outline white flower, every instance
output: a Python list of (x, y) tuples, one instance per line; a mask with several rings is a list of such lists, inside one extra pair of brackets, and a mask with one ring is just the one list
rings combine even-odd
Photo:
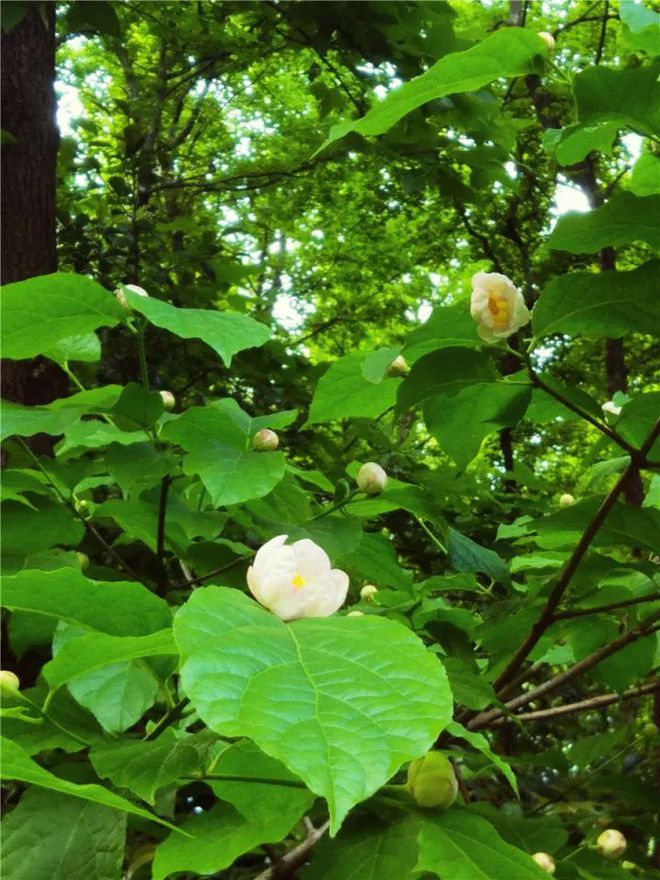
[(565, 493), (560, 496), (559, 501), (559, 505), (563, 507), (564, 506), (572, 506), (575, 502), (575, 497), (569, 493)]
[(176, 399), (172, 392), (167, 390), (163, 390), (159, 392), (163, 402), (164, 410), (168, 412), (172, 411), (175, 405)]
[(627, 844), (625, 836), (619, 831), (615, 829), (607, 829), (598, 836), (596, 843), (598, 851), (605, 857), (613, 859), (620, 858), (626, 850)]
[(540, 867), (549, 874), (554, 874), (556, 867), (554, 859), (548, 854), (544, 852), (536, 852), (531, 857), (536, 863)]
[(140, 286), (132, 284), (125, 285), (122, 285), (115, 293), (116, 298), (123, 310), (130, 315), (134, 313), (128, 301), (124, 291), (128, 290), (143, 298), (148, 298), (149, 294)]
[(388, 375), (391, 376), (396, 377), (404, 375), (409, 371), (409, 367), (403, 356), (399, 355), (392, 361), (387, 370)]
[(601, 408), (603, 412), (611, 415), (616, 416), (620, 415), (622, 408), (614, 403), (613, 401), (608, 401), (602, 404)]
[(378, 591), (378, 589), (375, 585), (371, 584), (367, 584), (362, 587), (360, 591), (360, 596), (364, 601), (372, 602), (375, 595)]
[(543, 31), (538, 33), (538, 35), (544, 42), (548, 48), (550, 53), (554, 52), (556, 44), (553, 36), (551, 33)]
[(374, 462), (368, 462), (360, 467), (356, 479), (359, 489), (368, 495), (378, 495), (384, 490), (388, 479), (387, 474), (381, 466)]
[(259, 602), (283, 620), (310, 617), (326, 617), (336, 612), (345, 601), (349, 584), (348, 574), (338, 569), (332, 569), (329, 558), (323, 549), (309, 539), (303, 539), (286, 546), (287, 535), (279, 535), (266, 543), (256, 554), (253, 565), (248, 569), (247, 580), (250, 591)]
[(276, 432), (269, 429), (260, 429), (253, 438), (252, 443), (253, 448), (257, 451), (273, 451), (277, 449), (279, 444), (279, 438)]
[(478, 272), (472, 277), (471, 315), (478, 324), (478, 334), (485, 342), (496, 343), (510, 336), (530, 321), (530, 314), (522, 295), (507, 276), (497, 273)]

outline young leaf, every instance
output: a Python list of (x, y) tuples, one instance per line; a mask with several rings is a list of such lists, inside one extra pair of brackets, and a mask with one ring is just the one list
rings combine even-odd
[(621, 192), (602, 206), (586, 213), (570, 213), (560, 218), (548, 240), (547, 245), (554, 250), (562, 250), (573, 254), (594, 253), (608, 246), (617, 247), (643, 240), (656, 249), (660, 248), (660, 226), (657, 221), (660, 211), (660, 195), (637, 196), (627, 192)]

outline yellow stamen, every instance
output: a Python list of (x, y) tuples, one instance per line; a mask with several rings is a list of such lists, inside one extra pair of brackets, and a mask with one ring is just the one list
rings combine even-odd
[(488, 309), (493, 316), (493, 324), (496, 326), (506, 326), (508, 322), (509, 306), (507, 299), (503, 296), (495, 294), (489, 294), (488, 301)]
[(304, 580), (299, 573), (296, 573), (291, 582), (293, 587), (296, 589), (302, 588), (305, 584)]

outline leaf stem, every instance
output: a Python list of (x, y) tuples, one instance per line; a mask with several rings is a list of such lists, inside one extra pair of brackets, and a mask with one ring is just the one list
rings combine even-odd
[(440, 550), (445, 555), (447, 555), (447, 549), (437, 537), (428, 527), (422, 518), (418, 514), (413, 514), (413, 516), (416, 521), (423, 530), (432, 541)]
[(315, 521), (341, 509), (351, 501), (357, 494), (361, 494), (359, 489), (356, 489), (351, 492), (341, 501), (330, 507), (325, 509), (318, 514), (311, 518), (311, 522)]
[(149, 379), (144, 340), (146, 327), (146, 321), (141, 320), (137, 336), (137, 342), (141, 377), (141, 379), (144, 388), (147, 392), (150, 390)]
[(158, 738), (163, 731), (181, 717), (185, 709), (188, 705), (190, 701), (187, 697), (183, 697), (181, 700), (172, 706), (155, 726), (148, 733), (143, 736), (142, 741), (152, 741)]

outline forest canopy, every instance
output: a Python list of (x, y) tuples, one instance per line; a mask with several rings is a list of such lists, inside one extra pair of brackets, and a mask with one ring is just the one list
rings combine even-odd
[(660, 711), (660, 387), (658, 377), (660, 202), (660, 16), (655, 3), (630, 0), (452, 0), (448, 2), (163, 0), (15, 1), (2, 8), (2, 671), (2, 876), (8, 880), (297, 880), (619, 880), (660, 878), (657, 795)]

